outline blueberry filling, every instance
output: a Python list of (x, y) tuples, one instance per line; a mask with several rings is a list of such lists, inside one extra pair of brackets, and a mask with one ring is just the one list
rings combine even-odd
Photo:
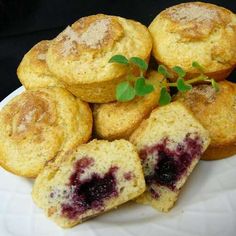
[(150, 195), (151, 193), (152, 198), (157, 199), (160, 197), (158, 192), (154, 189), (151, 187), (149, 189)]
[(140, 151), (140, 154), (145, 174), (145, 180), (148, 185), (155, 184), (163, 185), (173, 190), (175, 189), (176, 182), (184, 175), (194, 159), (200, 157), (202, 150), (202, 142), (200, 138), (196, 135), (192, 138), (188, 133), (183, 141), (183, 142), (178, 144), (174, 150), (168, 147), (171, 142), (168, 138), (163, 139), (162, 141), (155, 145), (147, 147)]
[(75, 163), (74, 170), (73, 174), (70, 177), (70, 185), (76, 185), (80, 178), (80, 175), (83, 174), (88, 167), (93, 165), (94, 164), (94, 160), (91, 158), (88, 157), (84, 157), (82, 158)]
[(64, 202), (62, 205), (62, 215), (68, 218), (73, 219), (79, 215), (90, 209), (102, 210), (104, 206), (104, 200), (118, 195), (117, 188), (117, 183), (116, 179), (115, 174), (118, 168), (116, 167), (112, 167), (102, 176), (96, 173), (91, 174), (90, 178), (80, 180), (80, 176), (84, 171), (88, 167), (93, 164), (93, 159), (85, 157), (77, 162), (75, 165), (75, 169), (70, 178), (70, 181), (68, 185), (70, 188), (71, 192), (69, 196), (69, 200)]
[(88, 206), (92, 206), (94, 205), (96, 206), (102, 203), (101, 200), (117, 194), (116, 187), (116, 180), (114, 176), (114, 171), (116, 170), (113, 168), (109, 170), (110, 171), (103, 176), (105, 177), (101, 177), (97, 174), (93, 174), (91, 179), (89, 179), (82, 183), (79, 188), (79, 192), (83, 193), (84, 199)]
[(127, 173), (123, 173), (125, 174), (123, 175), (125, 179), (125, 180), (130, 181), (133, 177), (133, 176), (132, 172), (125, 172)]
[(159, 183), (163, 185), (172, 185), (176, 182), (178, 178), (178, 174), (180, 173), (180, 169), (179, 171), (180, 166), (179, 163), (172, 158), (167, 155), (166, 154), (166, 153), (162, 151), (162, 152), (159, 153), (159, 159), (158, 163), (155, 167), (153, 176), (151, 176), (152, 179), (148, 181), (152, 182), (153, 177), (158, 183)]

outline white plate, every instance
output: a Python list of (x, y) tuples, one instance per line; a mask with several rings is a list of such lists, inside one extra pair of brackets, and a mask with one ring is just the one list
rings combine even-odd
[[(64, 230), (60, 228), (44, 216), (43, 212), (34, 205), (31, 198), (32, 181), (24, 178), (18, 177), (0, 168), (0, 236), (76, 236), (80, 235), (87, 236), (93, 235), (110, 236), (128, 236), (132, 235), (165, 236), (192, 236), (196, 235), (201, 236), (231, 236), (236, 235), (236, 156), (230, 158), (218, 161), (210, 162), (200, 161), (194, 172), (189, 179), (182, 192), (176, 205), (172, 211), (168, 213), (159, 213), (148, 206), (138, 205), (134, 203), (129, 203), (115, 210), (95, 218), (71, 229)], [(16, 90), (0, 103), (0, 109), (12, 98), (23, 91), (23, 87)]]

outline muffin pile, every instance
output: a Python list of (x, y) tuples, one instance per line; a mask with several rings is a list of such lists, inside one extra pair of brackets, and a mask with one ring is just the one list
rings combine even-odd
[[(120, 17), (101, 14), (83, 17), (67, 28), (52, 40), (44, 40), (35, 45), (23, 58), (17, 70), (17, 74), (26, 91), (12, 99), (0, 112), (0, 165), (5, 169), (17, 175), (36, 179), (33, 187), (32, 196), (35, 203), (44, 210), (46, 215), (62, 227), (71, 227), (99, 214), (114, 208), (130, 200), (151, 205), (159, 211), (169, 211), (175, 203), (181, 189), (201, 157), (206, 160), (213, 160), (231, 156), (236, 153), (236, 85), (224, 80), (236, 66), (236, 15), (227, 9), (211, 4), (199, 2), (191, 2), (173, 6), (159, 13), (148, 28), (138, 22)], [(219, 81), (219, 91), (214, 90), (208, 83), (196, 83), (190, 91), (176, 94), (172, 102), (165, 106), (157, 106), (161, 91), (159, 84), (167, 79), (154, 68), (142, 72), (150, 83), (155, 85), (155, 90), (145, 96), (139, 96), (128, 102), (116, 102), (116, 89), (119, 84), (140, 74), (140, 69), (136, 66), (129, 67), (121, 63), (108, 63), (114, 55), (122, 55), (128, 58), (137, 57), (148, 63), (151, 56), (158, 63), (164, 65), (168, 71), (177, 65), (186, 71), (186, 79), (192, 79), (199, 75), (199, 71), (192, 67), (192, 62), (197, 61), (203, 68), (206, 75)], [(171, 79), (174, 83), (178, 78), (177, 73)]]

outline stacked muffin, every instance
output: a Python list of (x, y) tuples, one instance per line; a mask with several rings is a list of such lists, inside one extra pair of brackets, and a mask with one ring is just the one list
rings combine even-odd
[(165, 65), (169, 68), (171, 68), (177, 65), (182, 67), (187, 73), (190, 78), (199, 71), (192, 67), (192, 61), (196, 61), (205, 68), (205, 74), (218, 80), (222, 80), (228, 76), (231, 71), (235, 68), (236, 62), (236, 39), (235, 35), (236, 15), (227, 9), (211, 4), (199, 2), (192, 2), (188, 3), (183, 3), (169, 8), (161, 12), (153, 21), (150, 25), (149, 28), (153, 41), (153, 55), (158, 62)]
[[(53, 39), (39, 42), (25, 55), (17, 70), (18, 77), (27, 90), (8, 103), (0, 112), (0, 165), (15, 174), (36, 179), (33, 189), (33, 199), (38, 206), (44, 209), (46, 214), (62, 227), (71, 227), (89, 218), (116, 207), (132, 199), (137, 198), (137, 202), (149, 204), (162, 211), (167, 211), (173, 206), (182, 187), (202, 155), (215, 159), (236, 153), (234, 146), (236, 139), (234, 122), (236, 89), (234, 84), (225, 81), (220, 83), (220, 92), (210, 91), (210, 85), (197, 85), (187, 93), (177, 95), (174, 102), (164, 107), (158, 107), (160, 92), (159, 82), (165, 79), (162, 75), (154, 71), (148, 71), (147, 76), (150, 83), (157, 85), (154, 92), (127, 102), (117, 102), (115, 94), (117, 85), (126, 80), (130, 73), (135, 75), (140, 72), (138, 67), (129, 68), (121, 64), (108, 62), (112, 56), (120, 54), (128, 58), (139, 57), (148, 63), (151, 52), (156, 61), (170, 69), (174, 66), (181, 66), (187, 73), (188, 80), (199, 73), (192, 66), (192, 62), (197, 61), (203, 66), (207, 75), (221, 81), (236, 67), (236, 17), (231, 11), (211, 4), (196, 2), (180, 4), (167, 9), (159, 14), (153, 21), (148, 29), (138, 22), (120, 17), (100, 14), (81, 18)], [(226, 122), (227, 130), (223, 126), (221, 131), (211, 128), (222, 121)], [(224, 147), (230, 147), (230, 152), (217, 155), (218, 150), (224, 151)], [(227, 120), (221, 111), (221, 106), (232, 119)], [(87, 144), (91, 136), (107, 140), (93, 140)], [(176, 75), (171, 80), (177, 80)], [(226, 93), (230, 95), (226, 100)]]

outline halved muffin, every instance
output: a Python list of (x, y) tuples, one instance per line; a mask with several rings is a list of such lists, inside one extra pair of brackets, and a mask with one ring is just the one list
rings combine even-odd
[(130, 142), (123, 140), (118, 140), (111, 142), (103, 140), (94, 140), (89, 143), (70, 149), (53, 163), (50, 163), (40, 174), (37, 178), (33, 187), (32, 197), (36, 204), (45, 211), (46, 215), (62, 227), (71, 227), (99, 214), (103, 213), (116, 207), (142, 194), (145, 190), (145, 182), (139, 157), (134, 147)]
[(206, 149), (210, 142), (209, 134), (186, 107), (181, 102), (173, 102), (171, 104), (161, 107), (155, 109), (147, 120), (143, 121), (137, 130), (131, 135), (130, 140), (136, 147), (139, 153), (141, 159), (147, 186), (147, 191), (137, 199), (138, 202), (150, 204), (155, 208), (161, 211), (169, 211), (173, 206), (176, 201), (181, 189), (198, 162), (202, 154)]

